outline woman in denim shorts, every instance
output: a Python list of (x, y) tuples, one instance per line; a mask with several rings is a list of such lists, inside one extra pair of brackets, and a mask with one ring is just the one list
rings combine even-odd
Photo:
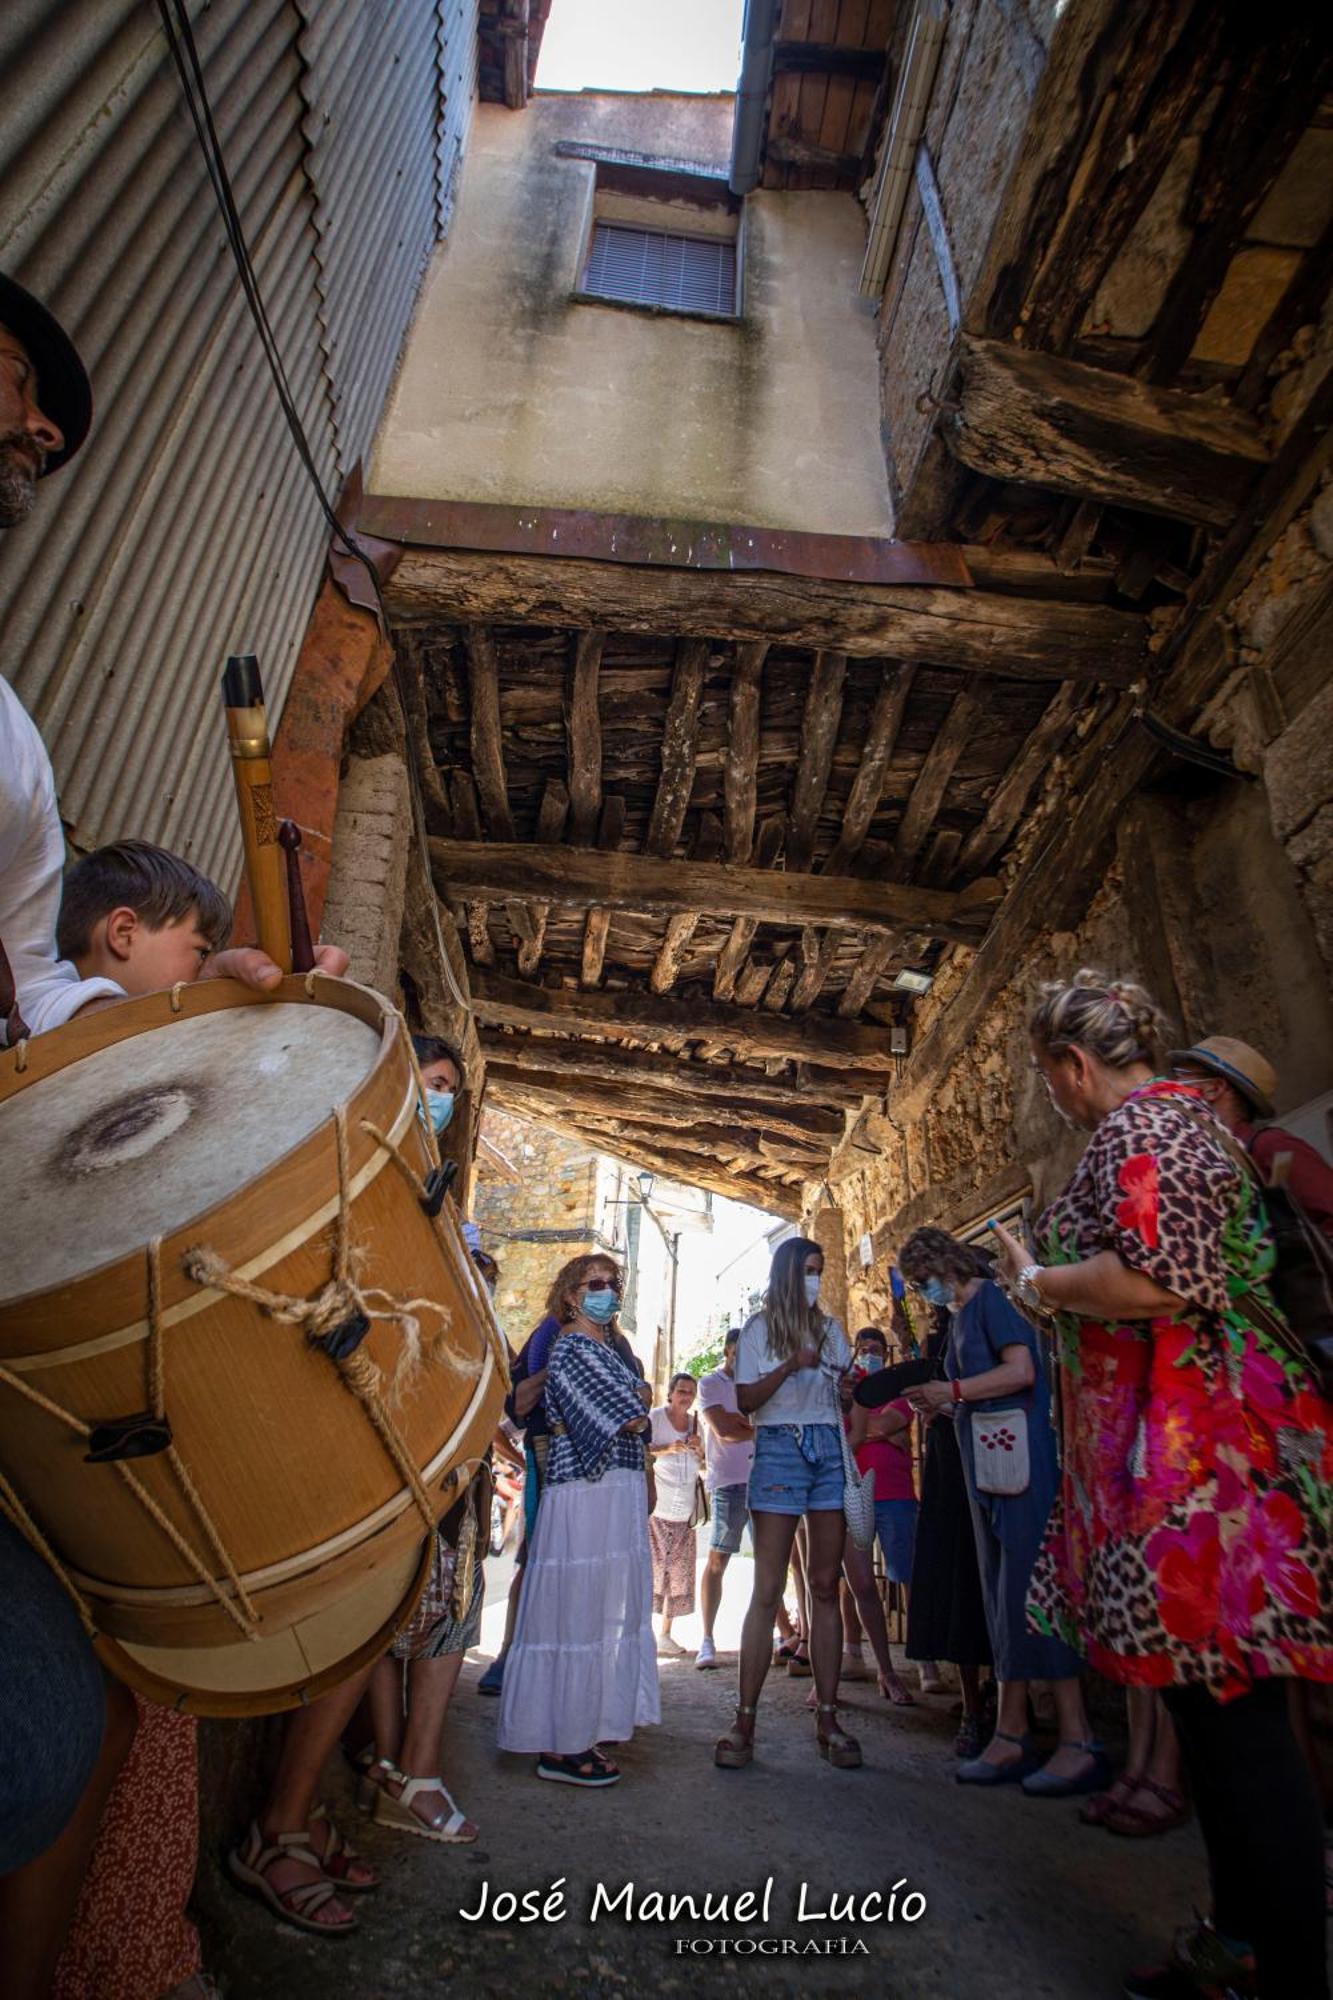
[(742, 1329), (735, 1368), (738, 1406), (755, 1425), (755, 1456), (748, 1488), (755, 1557), (755, 1582), (741, 1640), (738, 1708), (732, 1729), (715, 1745), (715, 1763), (724, 1768), (739, 1768), (751, 1762), (756, 1705), (771, 1661), (771, 1635), (800, 1518), (806, 1517), (809, 1544), (808, 1581), (811, 1604), (810, 1650), (817, 1695), (817, 1738), (820, 1754), (842, 1769), (861, 1765), (861, 1746), (837, 1727), (836, 1700), (842, 1639), (838, 1592), (844, 1541), (840, 1381), (851, 1360), (848, 1340), (841, 1325), (818, 1309), (823, 1254), (815, 1242), (797, 1237), (781, 1245), (775, 1254), (763, 1307)]

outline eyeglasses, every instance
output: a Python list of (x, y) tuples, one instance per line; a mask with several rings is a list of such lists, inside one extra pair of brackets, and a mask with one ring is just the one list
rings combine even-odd
[(612, 1280), (605, 1278), (590, 1278), (585, 1285), (585, 1292), (597, 1292), (610, 1291), (619, 1296), (619, 1286)]

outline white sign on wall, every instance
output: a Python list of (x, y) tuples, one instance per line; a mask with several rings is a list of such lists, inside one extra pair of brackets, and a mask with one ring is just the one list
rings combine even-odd
[(862, 1235), (859, 1245), (860, 1260), (863, 1267), (868, 1267), (874, 1262), (874, 1249), (872, 1235), (868, 1232)]

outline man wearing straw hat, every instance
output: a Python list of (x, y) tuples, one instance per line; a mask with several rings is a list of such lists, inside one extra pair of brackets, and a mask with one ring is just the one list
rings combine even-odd
[(1257, 1051), (1239, 1039), (1214, 1035), (1186, 1049), (1170, 1052), (1171, 1073), (1179, 1079), (1196, 1083), (1223, 1124), (1244, 1144), (1268, 1182), (1280, 1181), (1315, 1227), (1333, 1239), (1333, 1168), (1303, 1139), (1270, 1122), (1279, 1081), (1272, 1065)]

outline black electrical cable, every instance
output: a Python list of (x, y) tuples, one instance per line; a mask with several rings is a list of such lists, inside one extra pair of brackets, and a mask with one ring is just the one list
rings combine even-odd
[(1163, 747), (1182, 760), (1191, 762), (1217, 776), (1249, 779), (1252, 774), (1241, 771), (1225, 753), (1219, 752), (1176, 729), (1153, 711), (1144, 707), (1137, 712), (1137, 718), (1149, 735)]

